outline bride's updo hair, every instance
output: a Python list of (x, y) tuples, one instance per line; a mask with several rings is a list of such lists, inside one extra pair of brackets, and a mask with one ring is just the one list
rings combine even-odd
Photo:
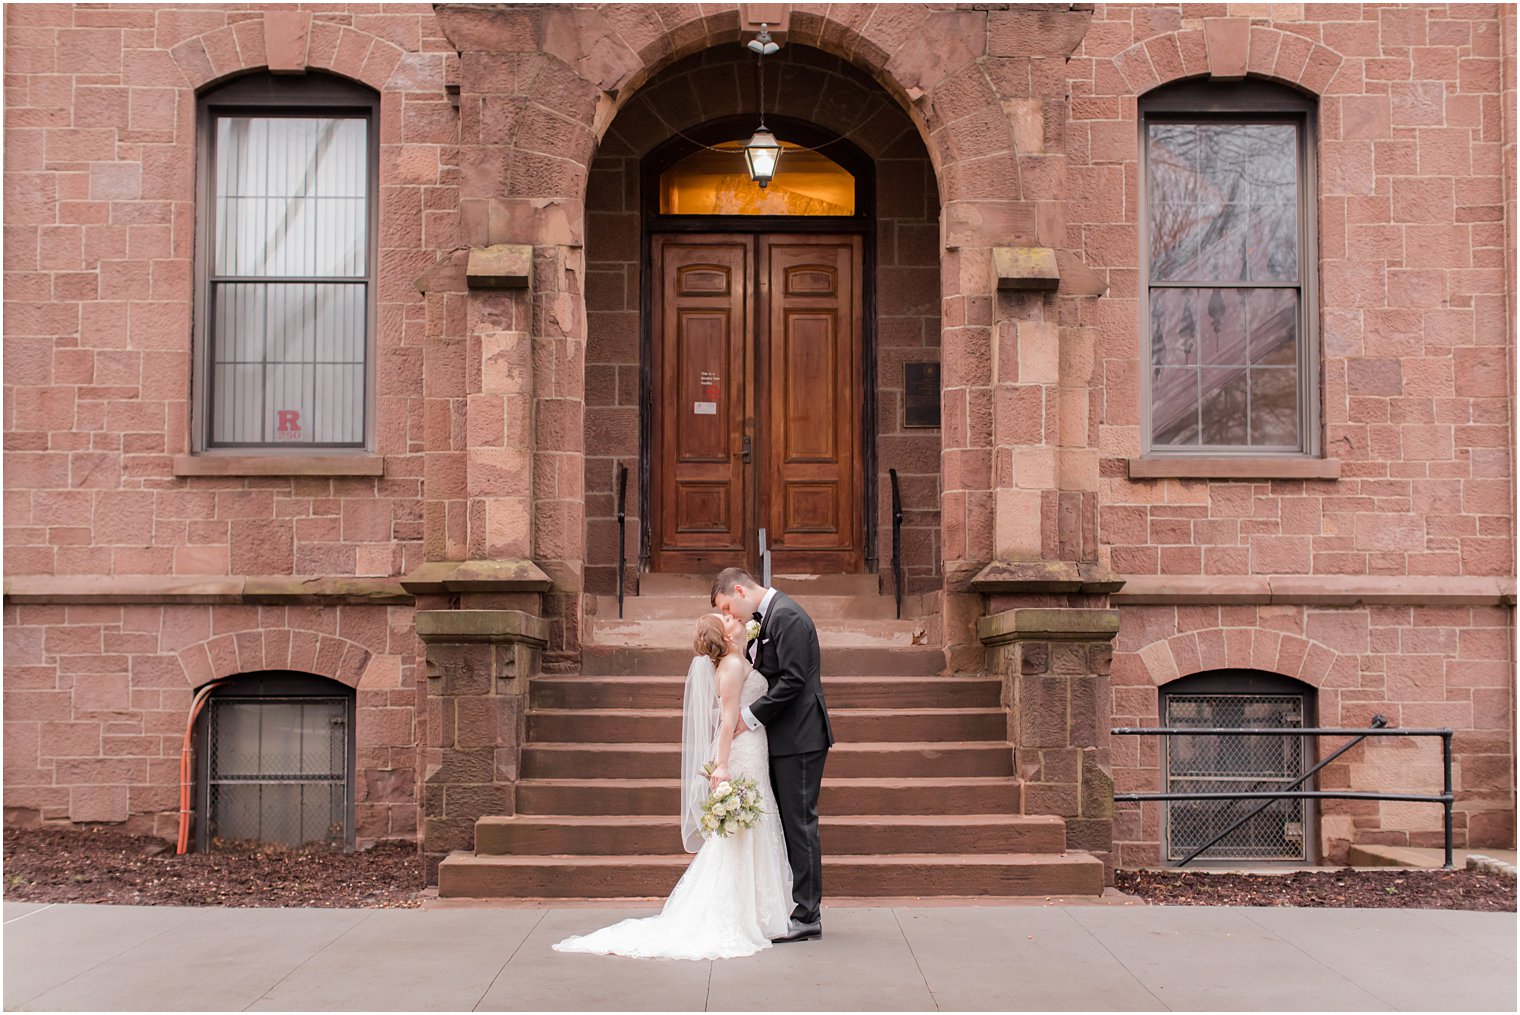
[(698, 618), (693, 648), (697, 654), (707, 656), (716, 667), (730, 648), (726, 635), (721, 614), (709, 613)]

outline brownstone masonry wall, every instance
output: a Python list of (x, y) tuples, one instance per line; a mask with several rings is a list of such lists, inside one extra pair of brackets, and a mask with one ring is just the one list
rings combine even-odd
[[(1365, 728), (1376, 713), (1385, 716), (1392, 727), (1453, 728), (1454, 830), (1456, 847), (1511, 847), (1514, 841), (1514, 672), (1512, 608), (1498, 607), (1195, 605), (1121, 606), (1112, 673), (1114, 726), (1158, 726), (1159, 688), (1183, 675), (1222, 669), (1253, 670), (1290, 676), (1313, 687), (1318, 726)], [(1319, 802), (1321, 853), (1329, 862), (1344, 863), (1352, 843), (1439, 847), (1443, 838), (1439, 805), (1328, 800)], [(1320, 788), (1439, 794), (1442, 789), (1441, 747), (1438, 738), (1368, 740), (1325, 769), (1318, 778)], [(1120, 867), (1158, 863), (1160, 806), (1151, 803), (1116, 805), (1114, 837)], [(1111, 746), (1116, 787), (1131, 792), (1160, 790), (1161, 766), (1156, 738), (1115, 737)], [(1326, 737), (1318, 742), (1318, 758), (1333, 752), (1344, 740)]]
[[(321, 9), (38, 4), (6, 7), (5, 100), (5, 803), (7, 820), (125, 821), (132, 828), (169, 834), (177, 808), (179, 747), (192, 690), (209, 679), (264, 669), (289, 669), (332, 678), (357, 689), (357, 841), (416, 834), (419, 651), (409, 601), (392, 579), (423, 563), (423, 351), (451, 311), (441, 295), (424, 300), (414, 281), (457, 245), (457, 115), (444, 88), (457, 62), (428, 5), (332, 5)], [(196, 208), (196, 100), (199, 89), (272, 66), (287, 73), (321, 69), (366, 84), (381, 93), (373, 454), (341, 463), (248, 456), (191, 456), (191, 348)], [(313, 599), (307, 580), (391, 577), (379, 607), (365, 594)], [(262, 585), (265, 605), (248, 604), (247, 588)]]
[(180, 751), (194, 689), (212, 680), (263, 670), (283, 670), (322, 675), (354, 688), (356, 696), (355, 832), (360, 847), (385, 838), (412, 838), (417, 830), (418, 645), (408, 596), (398, 595), (399, 605), (81, 605), (10, 603), (5, 606), (5, 822), (26, 824), (39, 822), (124, 823), (129, 830), (173, 838), (178, 823)]

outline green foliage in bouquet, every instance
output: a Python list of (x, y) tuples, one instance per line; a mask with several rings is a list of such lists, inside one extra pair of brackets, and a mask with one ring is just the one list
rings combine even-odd
[[(730, 836), (742, 829), (752, 829), (762, 812), (761, 799), (755, 780), (751, 776), (723, 781), (717, 786), (702, 805), (701, 832), (705, 838)], [(714, 765), (710, 764), (703, 768), (703, 774), (710, 776)]]

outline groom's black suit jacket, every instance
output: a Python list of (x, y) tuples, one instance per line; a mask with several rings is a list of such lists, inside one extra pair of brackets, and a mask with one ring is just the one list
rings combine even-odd
[(793, 599), (778, 591), (764, 616), (753, 660), (754, 666), (767, 679), (768, 693), (750, 705), (750, 711), (766, 730), (770, 755), (795, 755), (824, 750), (834, 743), (822, 687), (819, 644), (816, 629), (810, 617)]

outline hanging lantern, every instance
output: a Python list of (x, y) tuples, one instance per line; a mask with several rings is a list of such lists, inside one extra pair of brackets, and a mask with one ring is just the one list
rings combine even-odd
[(743, 149), (750, 177), (755, 182), (762, 188), (766, 188), (776, 172), (782, 150), (780, 144), (775, 137), (762, 123)]

